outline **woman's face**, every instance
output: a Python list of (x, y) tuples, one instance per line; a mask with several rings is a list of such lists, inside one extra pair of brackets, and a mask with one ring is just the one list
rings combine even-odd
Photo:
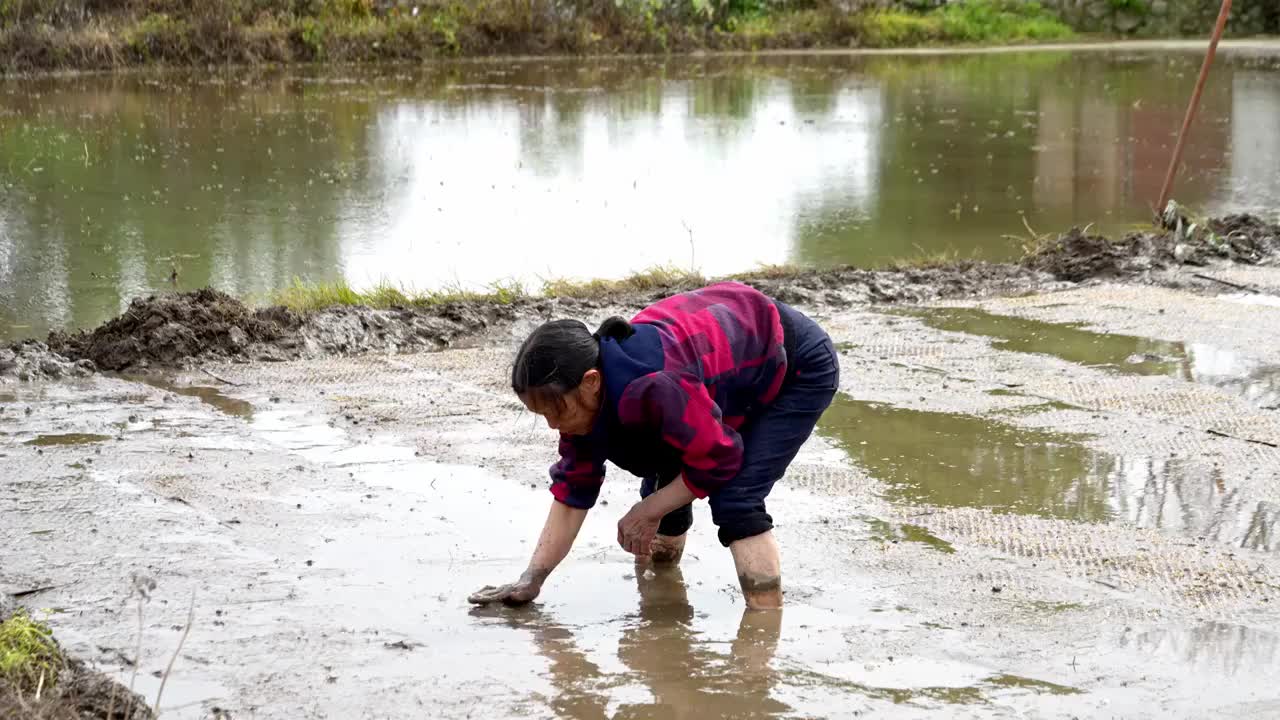
[(602, 379), (599, 370), (593, 369), (586, 372), (579, 386), (562, 396), (563, 403), (539, 402), (526, 396), (521, 396), (521, 400), (530, 411), (543, 417), (550, 428), (567, 435), (587, 435), (593, 427), (600, 407), (600, 393)]

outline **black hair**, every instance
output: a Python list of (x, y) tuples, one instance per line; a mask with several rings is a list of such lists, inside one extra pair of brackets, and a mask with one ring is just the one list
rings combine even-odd
[(563, 396), (578, 387), (587, 371), (600, 367), (600, 343), (603, 338), (626, 339), (635, 333), (629, 321), (619, 317), (611, 317), (603, 322), (594, 334), (590, 333), (586, 325), (578, 320), (556, 320), (545, 323), (533, 331), (522, 344), (516, 356), (512, 371), (512, 389), (520, 397), (551, 403), (558, 407), (563, 406)]

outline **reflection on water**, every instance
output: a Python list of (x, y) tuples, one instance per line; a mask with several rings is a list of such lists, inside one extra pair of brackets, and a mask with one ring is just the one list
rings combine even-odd
[(1114, 372), (1147, 375), (1163, 375), (1215, 386), (1264, 408), (1280, 404), (1280, 365), (1263, 363), (1234, 352), (1205, 344), (1185, 344), (1125, 335), (1094, 332), (1074, 324), (1051, 323), (1017, 316), (991, 314), (975, 308), (921, 308), (896, 311), (918, 318), (929, 327), (991, 338), (993, 347), (1004, 350), (1051, 355), (1081, 365), (1101, 367)]
[(213, 387), (196, 385), (180, 385), (172, 380), (152, 375), (125, 375), (126, 379), (139, 382), (184, 396), (197, 398), (202, 402), (222, 412), (232, 416), (250, 420), (253, 416), (253, 408), (250, 402), (225, 395), (218, 389)]
[[(638, 571), (639, 609), (627, 619), (615, 652), (625, 671), (618, 673), (607, 672), (580, 648), (574, 632), (534, 606), (517, 609), (490, 607), (473, 609), (472, 617), (497, 619), (531, 633), (538, 651), (546, 660), (552, 695), (546, 700), (557, 717), (575, 720), (595, 720), (599, 718), (761, 718), (831, 716), (835, 707), (850, 712), (865, 700), (923, 708), (988, 703), (991, 699), (1026, 693), (1069, 696), (1080, 690), (1051, 682), (1008, 674), (991, 674), (990, 669), (955, 661), (912, 656), (889, 658), (889, 663), (828, 660), (820, 664), (777, 656), (785, 612), (743, 611), (735, 638), (726, 643), (709, 638), (695, 627), (695, 615), (680, 570)], [(646, 701), (631, 700), (637, 686), (648, 692)], [(800, 708), (779, 699), (783, 694), (795, 698)]]
[[(557, 717), (584, 720), (605, 718), (775, 718), (789, 713), (792, 708), (771, 696), (779, 675), (771, 666), (782, 628), (782, 613), (744, 611), (736, 638), (729, 645), (727, 655), (693, 629), (694, 613), (680, 569), (670, 568), (655, 572), (637, 568), (639, 610), (622, 632), (616, 654), (629, 672), (617, 677), (605, 673), (576, 646), (572, 632), (548, 618), (534, 607), (520, 609), (478, 608), (471, 613), (478, 617), (500, 616), (512, 626), (531, 630), (539, 652), (547, 659), (549, 675), (555, 694), (548, 700)], [(610, 712), (615, 690), (632, 680), (647, 688), (652, 698), (649, 702), (623, 702)]]
[(1081, 436), (1020, 427), (987, 417), (922, 411), (860, 401), (840, 394), (821, 420), (818, 431), (845, 448), (855, 463), (886, 485), (889, 498), (910, 503), (975, 508), (1094, 522), (1119, 521), (1263, 551), (1280, 551), (1280, 505), (1247, 497), (1238, 488), (1227, 486), (1223, 468), (1184, 460), (1106, 454), (1089, 449)]
[(1092, 521), (1109, 520), (1113, 515), (1101, 482), (1111, 468), (1108, 462), (1083, 446), (1078, 436), (1015, 427), (995, 420), (966, 415), (919, 411), (853, 400), (840, 394), (820, 422), (820, 431), (840, 443), (860, 467), (887, 484), (890, 497), (908, 502), (963, 507), (985, 507), (1006, 511)]
[(1259, 678), (1274, 677), (1274, 671), (1280, 661), (1280, 635), (1274, 632), (1231, 623), (1207, 622), (1189, 627), (1164, 627), (1142, 630), (1127, 630), (1120, 638), (1120, 646), (1132, 648), (1145, 655), (1165, 656), (1192, 667), (1205, 677), (1231, 678), (1241, 675), (1253, 675)]
[[(536, 286), (541, 277), (615, 276), (656, 263), (695, 265), (713, 275), (778, 262), (865, 264), (947, 249), (988, 258), (1010, 257), (1027, 221), (1044, 231), (1092, 221), (1106, 231), (1148, 218), (1198, 58), (1193, 54), (1058, 53), (989, 56), (807, 57), (496, 62), (360, 70), (355, 78), (290, 70), (246, 79), (238, 75), (134, 75), (0, 80), (0, 335), (41, 335), (48, 327), (94, 325), (149, 289), (211, 285), (236, 294), (264, 294), (298, 277), (365, 284), (382, 279), (418, 287), (458, 283), (473, 287), (514, 276)], [(1245, 209), (1272, 212), (1280, 203), (1275, 117), (1280, 117), (1280, 72), (1234, 62), (1228, 53), (1209, 86), (1178, 193), (1183, 202), (1209, 212)]]

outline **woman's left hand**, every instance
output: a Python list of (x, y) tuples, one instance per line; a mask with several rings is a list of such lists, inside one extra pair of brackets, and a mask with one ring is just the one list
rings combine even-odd
[(661, 521), (661, 515), (654, 515), (644, 501), (634, 505), (631, 509), (618, 523), (618, 542), (622, 548), (639, 557), (647, 557), (651, 551), (651, 545), (657, 533), (658, 527)]

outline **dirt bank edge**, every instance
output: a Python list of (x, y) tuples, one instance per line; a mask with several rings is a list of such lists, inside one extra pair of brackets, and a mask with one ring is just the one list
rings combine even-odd
[[(46, 343), (28, 340), (0, 349), (0, 379), (29, 380), (83, 375), (96, 370), (116, 371), (187, 366), (203, 360), (270, 362), (323, 356), (442, 349), (506, 323), (574, 314), (602, 308), (636, 309), (667, 295), (694, 287), (702, 281), (692, 276), (640, 290), (620, 285), (592, 284), (554, 296), (517, 295), (498, 299), (474, 299), (382, 309), (359, 306), (336, 306), (301, 314), (280, 306), (254, 309), (216, 289), (160, 294), (134, 300), (122, 315), (90, 331), (52, 332)], [(917, 303), (946, 298), (1005, 295), (1058, 288), (1101, 279), (1161, 283), (1164, 271), (1183, 266), (1205, 266), (1217, 263), (1260, 264), (1280, 255), (1280, 227), (1250, 215), (1234, 215), (1196, 223), (1178, 215), (1158, 231), (1132, 233), (1117, 242), (1076, 228), (1054, 238), (1037, 238), (1025, 259), (1015, 263), (959, 262), (869, 270), (847, 267), (826, 269), (778, 268), (730, 276), (783, 301), (817, 307), (867, 303)]]
[(30, 620), (8, 594), (0, 593), (0, 625), (6, 625), (11, 621), (24, 623), (26, 627), (38, 628), (44, 638), (38, 641), (53, 655), (56, 669), (56, 682), (40, 683), (39, 692), (25, 687), (14, 678), (0, 677), (0, 718), (30, 718), (34, 720), (149, 720), (155, 716), (143, 697), (134, 693), (117, 681), (93, 669), (77, 658), (69, 657), (60, 645), (48, 635), (49, 631), (43, 624)]

